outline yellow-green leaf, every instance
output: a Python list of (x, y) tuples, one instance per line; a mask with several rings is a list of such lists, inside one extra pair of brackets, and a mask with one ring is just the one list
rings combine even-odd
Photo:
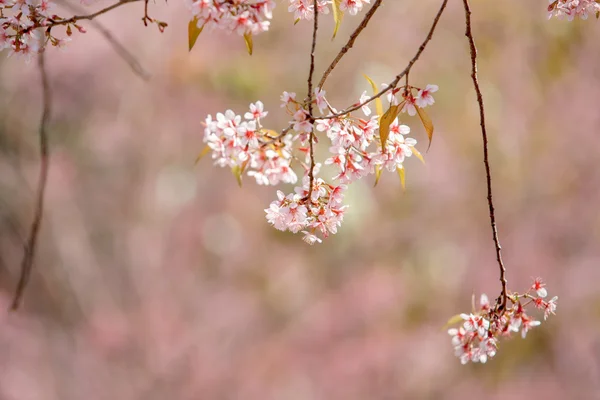
[(191, 51), (204, 27), (204, 25), (200, 26), (199, 28), (197, 24), (199, 19), (195, 17), (194, 19), (189, 22), (188, 27), (188, 35), (189, 51)]
[(241, 167), (239, 166), (236, 166), (232, 167), (232, 172), (236, 178), (239, 187), (242, 187), (242, 174), (243, 172)]
[(389, 134), (389, 130), (390, 126), (400, 111), (399, 105), (392, 105), (383, 115), (380, 120), (380, 138), (382, 150), (385, 154), (385, 147)]
[(201, 152), (200, 152), (195, 161), (195, 164), (197, 164), (204, 156), (210, 152), (211, 148), (207, 145), (206, 145)]
[(432, 141), (434, 131), (434, 127), (432, 122), (431, 120), (425, 111), (421, 108), (417, 106), (415, 106), (416, 109), (422, 123), (427, 133), (429, 140), (428, 151)]
[(375, 180), (374, 187), (377, 186), (378, 183), (380, 179), (383, 169), (384, 168), (380, 165), (376, 165), (375, 168), (375, 176), (376, 176)]
[(411, 146), (410, 147), (414, 155), (424, 164), (425, 164), (425, 161), (422, 155), (415, 147)]
[(447, 329), (451, 326), (463, 321), (463, 320), (460, 314), (457, 314), (450, 318), (446, 324), (442, 327), (442, 330), (446, 330)]
[(343, 19), (343, 13), (340, 8), (341, 0), (333, 0), (332, 2), (333, 16), (335, 24), (332, 40), (334, 39), (337, 33)]
[(397, 167), (397, 172), (399, 176), (401, 183), (402, 189), (405, 190), (406, 188), (406, 183), (405, 179), (406, 179), (405, 175), (405, 171), (403, 167), (402, 166), (398, 166), (400, 167)]
[(295, 25), (302, 19), (298, 18), (294, 21), (294, 25)]
[(252, 55), (253, 51), (253, 43), (252, 34), (250, 33), (245, 33), (244, 36), (244, 38), (249, 55)]
[[(375, 99), (376, 109), (377, 115), (381, 118), (383, 114), (383, 107), (381, 97), (377, 97), (379, 98)], [(363, 75), (367, 80), (372, 87), (373, 93), (376, 94), (378, 93), (378, 89), (377, 86), (371, 78), (365, 74), (363, 74)]]

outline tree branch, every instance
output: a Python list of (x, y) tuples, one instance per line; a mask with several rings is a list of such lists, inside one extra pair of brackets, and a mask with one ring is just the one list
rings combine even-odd
[(314, 179), (314, 168), (315, 164), (314, 153), (314, 141), (315, 137), (314, 130), (313, 103), (312, 105), (313, 97), (313, 78), (315, 67), (315, 52), (317, 39), (318, 23), (318, 0), (313, 0), (314, 14), (314, 19), (312, 41), (310, 57), (310, 64), (309, 73), (307, 81), (308, 91), (308, 109), (310, 121), (313, 126), (309, 136), (310, 154), (309, 186), (308, 197), (310, 201), (312, 192)]
[(471, 23), (471, 12), (468, 0), (463, 0), (466, 22), (466, 27), (465, 36), (468, 38), (470, 50), (471, 64), (471, 76), (478, 103), (481, 129), (483, 142), (484, 164), (486, 173), (487, 193), (487, 197), (492, 234), (495, 247), (497, 261), (500, 272), (500, 279), (502, 287), (501, 294), (496, 304), (497, 310), (502, 312), (506, 309), (507, 297), (507, 288), (506, 269), (502, 260), (501, 247), (498, 235), (495, 216), (495, 210), (493, 202), (491, 169), (490, 167), (488, 151), (488, 139), (485, 121), (485, 111), (482, 93), (479, 85), (477, 73), (477, 50), (472, 32)]
[(340, 117), (357, 110), (381, 96), (397, 86), (397, 85), (404, 76), (409, 73), (412, 67), (418, 60), (429, 42), (432, 38), (439, 21), (446, 7), (448, 0), (444, 0), (439, 10), (434, 19), (431, 27), (426, 38), (419, 48), (416, 54), (410, 61), (406, 68), (399, 74), (393, 80), (386, 88), (359, 104), (351, 107), (338, 113), (336, 113), (326, 117), (322, 117), (321, 119), (328, 119)]
[[(119, 56), (128, 64), (134, 73), (147, 82), (151, 77), (149, 72), (145, 70), (135, 57), (134, 55), (130, 53), (126, 47), (115, 38), (111, 32), (98, 21), (95, 19), (91, 19), (90, 22), (100, 33), (112, 47), (117, 54)], [(62, 6), (74, 12), (80, 13), (83, 9), (65, 1), (61, 0), (57, 2)]]
[(109, 6), (94, 13), (87, 15), (76, 15), (70, 18), (57, 21), (51, 20), (48, 26), (50, 28), (55, 26), (71, 24), (81, 20), (92, 20), (97, 17), (107, 12), (126, 4), (137, 2), (143, 0), (121, 0)]
[(36, 191), (36, 202), (34, 216), (29, 235), (24, 247), (24, 252), (21, 264), (21, 274), (10, 309), (15, 311), (20, 307), (32, 270), (37, 240), (43, 216), (44, 198), (49, 166), (49, 157), (47, 131), (47, 126), (51, 111), (51, 90), (49, 85), (45, 62), (45, 54), (43, 50), (38, 57), (38, 67), (40, 72), (43, 95), (43, 109), (39, 128), (40, 156), (41, 157), (38, 183)]
[(328, 77), (346, 53), (353, 47), (354, 43), (360, 34), (366, 27), (373, 16), (381, 4), (383, 0), (376, 0), (367, 13), (359, 25), (351, 35), (348, 41), (340, 51), (331, 63), (327, 69), (324, 73), (318, 85), (319, 89), (323, 87)]

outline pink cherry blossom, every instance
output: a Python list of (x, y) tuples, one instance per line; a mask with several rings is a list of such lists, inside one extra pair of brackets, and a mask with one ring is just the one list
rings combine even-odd
[(428, 84), (424, 89), (419, 90), (418, 94), (415, 100), (416, 106), (423, 108), (432, 105), (436, 102), (431, 94), (437, 92), (439, 88), (437, 85), (432, 85)]
[[(532, 296), (529, 292), (536, 287), (536, 283), (524, 294), (508, 293), (506, 309), (499, 307), (500, 303), (491, 305), (487, 296), (483, 293), (481, 296), (479, 309), (467, 314), (463, 313), (458, 316), (463, 322), (461, 327), (448, 329), (448, 333), (452, 338), (451, 344), (454, 348), (454, 352), (463, 365), (470, 361), (485, 363), (497, 353), (499, 339), (503, 337), (507, 338), (520, 331), (522, 338), (526, 338), (527, 334), (532, 328), (538, 326), (542, 323), (528, 315), (525, 310), (527, 306), (532, 305), (537, 309), (544, 309), (544, 321), (551, 314), (555, 313), (557, 297), (553, 297), (548, 303), (541, 297)], [(541, 283), (541, 278), (535, 281)]]

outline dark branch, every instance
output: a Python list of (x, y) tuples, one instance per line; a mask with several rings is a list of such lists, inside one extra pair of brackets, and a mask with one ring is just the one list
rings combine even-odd
[(309, 187), (308, 196), (310, 200), (312, 191), (314, 179), (314, 168), (315, 164), (314, 153), (314, 141), (315, 137), (314, 130), (313, 103), (312, 105), (313, 97), (313, 78), (315, 67), (315, 54), (317, 38), (318, 24), (318, 0), (313, 0), (314, 14), (314, 18), (312, 42), (310, 57), (310, 68), (307, 82), (308, 90), (308, 109), (310, 121), (313, 125), (313, 127), (309, 137), (310, 153)]
[(444, 0), (438, 12), (435, 17), (431, 27), (427, 36), (415, 55), (410, 61), (406, 68), (399, 74), (393, 80), (387, 87), (363, 102), (340, 112), (326, 117), (322, 117), (322, 119), (328, 119), (340, 117), (357, 110), (376, 99), (380, 97), (397, 86), (397, 85), (404, 76), (409, 73), (412, 67), (418, 60), (429, 42), (432, 38), (439, 21), (446, 7), (448, 0)]
[(25, 290), (29, 281), (34, 260), (37, 239), (39, 232), (43, 216), (44, 198), (49, 166), (49, 155), (48, 146), (47, 127), (51, 111), (51, 90), (49, 85), (45, 62), (45, 54), (43, 50), (38, 57), (38, 65), (41, 77), (41, 81), (43, 94), (43, 109), (39, 128), (40, 156), (41, 157), (38, 183), (36, 191), (36, 199), (34, 216), (27, 241), (24, 245), (24, 252), (21, 264), (21, 273), (14, 297), (11, 306), (11, 310), (17, 310), (21, 304)]
[(324, 73), (318, 85), (319, 89), (323, 87), (328, 77), (343, 57), (353, 46), (356, 40), (360, 34), (366, 27), (373, 16), (381, 4), (383, 0), (376, 0), (367, 13), (359, 25), (355, 30), (350, 37), (348, 41), (340, 51)]
[[(114, 50), (130, 67), (136, 75), (146, 81), (150, 79), (150, 75), (141, 65), (133, 55), (129, 52), (127, 48), (116, 39), (111, 32), (96, 19), (93, 19), (89, 21), (100, 33), (104, 37)], [(74, 12), (81, 13), (82, 9), (65, 1), (60, 1), (57, 3)]]
[(487, 190), (487, 198), (489, 209), (489, 214), (498, 265), (500, 272), (500, 279), (502, 287), (501, 295), (496, 305), (498, 311), (503, 313), (506, 308), (507, 298), (507, 289), (506, 270), (502, 259), (501, 250), (496, 223), (495, 210), (493, 202), (491, 169), (490, 167), (488, 151), (488, 139), (485, 121), (485, 111), (482, 93), (479, 85), (477, 73), (477, 50), (472, 32), (471, 23), (471, 12), (468, 0), (463, 0), (466, 20), (466, 30), (465, 34), (469, 41), (471, 62), (471, 76), (476, 94), (478, 103), (481, 129), (483, 142), (484, 162), (486, 174)]
[(94, 13), (87, 15), (76, 15), (70, 18), (56, 21), (51, 21), (47, 27), (52, 27), (54, 26), (71, 24), (81, 20), (92, 20), (97, 17), (107, 12), (126, 4), (137, 2), (142, 0), (122, 0), (109, 6)]

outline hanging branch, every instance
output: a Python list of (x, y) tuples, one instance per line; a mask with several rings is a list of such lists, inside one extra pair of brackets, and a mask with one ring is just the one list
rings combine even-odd
[(310, 58), (310, 64), (309, 73), (307, 81), (308, 91), (308, 106), (309, 120), (313, 126), (309, 136), (310, 154), (309, 186), (308, 199), (310, 200), (313, 187), (314, 177), (314, 168), (315, 164), (314, 153), (314, 143), (315, 137), (314, 130), (313, 103), (312, 105), (313, 97), (313, 83), (312, 83), (315, 67), (315, 54), (318, 26), (318, 0), (313, 0), (314, 15), (313, 31)]
[(45, 53), (43, 50), (38, 57), (38, 66), (41, 78), (43, 105), (43, 109), (39, 129), (40, 155), (40, 166), (38, 182), (36, 193), (36, 201), (33, 221), (30, 230), (28, 238), (24, 246), (24, 252), (21, 264), (21, 273), (14, 297), (10, 309), (17, 310), (21, 305), (25, 290), (29, 281), (34, 260), (37, 240), (43, 216), (44, 198), (49, 166), (49, 153), (48, 146), (47, 127), (51, 112), (51, 89), (49, 85), (45, 62)]
[(485, 111), (482, 93), (479, 85), (477, 73), (477, 50), (474, 39), (471, 26), (471, 12), (468, 0), (463, 0), (466, 22), (466, 28), (465, 35), (468, 39), (470, 48), (471, 66), (471, 76), (476, 94), (479, 108), (479, 113), (483, 144), (484, 162), (486, 175), (487, 191), (487, 198), (489, 210), (489, 214), (492, 231), (492, 235), (495, 248), (497, 261), (500, 272), (500, 279), (502, 288), (501, 294), (496, 303), (497, 311), (503, 312), (506, 308), (507, 298), (507, 288), (506, 269), (503, 262), (501, 252), (501, 247), (498, 235), (495, 214), (495, 210), (493, 202), (491, 169), (489, 161), (488, 146), (488, 139), (485, 121)]

